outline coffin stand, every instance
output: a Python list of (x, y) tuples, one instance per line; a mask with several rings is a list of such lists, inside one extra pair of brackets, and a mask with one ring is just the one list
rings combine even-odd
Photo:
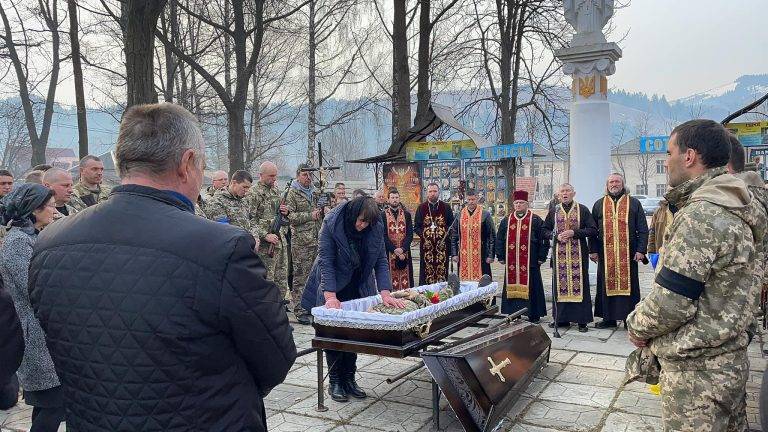
[[(498, 314), (498, 308), (490, 300), (467, 305), (412, 329), (400, 330), (374, 330), (314, 324), (316, 335), (312, 341), (312, 348), (304, 351), (300, 355), (317, 352), (317, 369), (318, 411), (325, 411), (324, 394), (323, 349), (399, 358), (420, 356), (424, 362), (386, 380), (392, 383), (426, 366), (432, 377), (432, 406), (434, 427), (439, 429), (439, 398), (441, 389), (466, 431), (488, 431), (497, 426), (549, 359), (551, 341), (542, 328), (519, 318), (526, 310), (522, 310), (508, 316)], [(463, 339), (450, 339), (450, 336), (468, 327), (485, 329)]]

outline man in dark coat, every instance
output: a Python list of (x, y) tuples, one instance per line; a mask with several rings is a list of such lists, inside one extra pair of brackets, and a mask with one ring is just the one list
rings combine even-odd
[(414, 220), (414, 231), (420, 238), (420, 266), (419, 285), (433, 284), (447, 280), (450, 249), (450, 232), (454, 219), (454, 215), (451, 206), (439, 199), (439, 188), (437, 183), (430, 183), (427, 187), (427, 201), (421, 204), (417, 209)]
[(388, 206), (383, 210), (381, 217), (385, 233), (384, 239), (392, 282), (392, 290), (396, 291), (409, 288), (414, 286), (413, 262), (411, 255), (411, 246), (413, 239), (413, 227), (411, 215), (401, 202), (399, 192), (396, 188), (390, 188), (388, 192)]
[(195, 216), (193, 203), (202, 185), (205, 147), (196, 118), (180, 106), (165, 103), (133, 106), (123, 116), (114, 156), (123, 185), (114, 189), (109, 200), (49, 226), (39, 236), (30, 267), (30, 297), (48, 339), (48, 344), (64, 389), (68, 431), (267, 431), (263, 397), (284, 379), (297, 356), (292, 334), (276, 285), (264, 279), (265, 267), (254, 252), (255, 238), (244, 230)]
[(574, 201), (575, 191), (572, 185), (566, 183), (559, 187), (560, 202), (554, 209), (550, 210), (545, 221), (545, 236), (551, 239), (553, 231), (556, 235), (556, 243), (551, 261), (555, 275), (557, 301), (552, 313), (556, 315), (557, 326), (567, 327), (573, 322), (578, 324), (580, 332), (586, 332), (588, 323), (593, 322), (592, 304), (590, 292), (589, 271), (589, 251), (588, 240), (592, 242), (597, 235), (597, 228), (589, 209), (585, 206)]
[(479, 281), (483, 275), (491, 275), (491, 265), (495, 256), (495, 239), (496, 235), (494, 224), (489, 212), (478, 206), (478, 197), (475, 189), (469, 189), (466, 193), (467, 204), (461, 211), (457, 219), (453, 224), (451, 235), (451, 252), (454, 262), (458, 264), (458, 272), (460, 280)]
[(544, 222), (540, 217), (529, 210), (528, 191), (517, 190), (513, 194), (513, 201), (514, 211), (508, 216), (501, 220), (496, 238), (496, 255), (499, 262), (505, 265), (505, 283), (502, 292), (501, 312), (507, 314), (513, 313), (523, 308), (528, 308), (527, 316), (531, 322), (538, 323), (541, 317), (546, 315), (546, 303), (540, 267), (547, 259), (549, 247), (549, 238), (544, 235)]
[(21, 325), (12, 298), (5, 289), (2, 278), (0, 278), (0, 390), (0, 410), (7, 410), (17, 404), (19, 391), (19, 383), (15, 374), (21, 363), (24, 352), (24, 342)]
[[(384, 230), (381, 223), (377, 204), (372, 197), (361, 196), (335, 207), (324, 219), (319, 236), (319, 248), (302, 296), (302, 307), (309, 311), (314, 307), (323, 305), (327, 308), (341, 309), (341, 302), (381, 294), (383, 305), (402, 308), (404, 303), (390, 295), (391, 285), (388, 262), (384, 244)], [(366, 394), (357, 384), (355, 378), (357, 354), (326, 349), (326, 356), (329, 367), (329, 393), (336, 402), (347, 402), (349, 397), (366, 398)]]
[(615, 328), (618, 320), (624, 321), (640, 300), (640, 293), (638, 271), (638, 262), (647, 262), (646, 256), (649, 232), (644, 210), (640, 202), (626, 191), (623, 176), (614, 173), (609, 176), (607, 182), (607, 194), (596, 201), (592, 210), (592, 214), (598, 228), (598, 239), (590, 243), (590, 259), (598, 264), (597, 280), (594, 315), (604, 319), (596, 324), (595, 328)]

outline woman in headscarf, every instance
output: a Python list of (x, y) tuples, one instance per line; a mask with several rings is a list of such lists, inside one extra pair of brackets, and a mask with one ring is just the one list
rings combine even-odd
[[(307, 281), (302, 299), (302, 307), (309, 311), (313, 307), (323, 305), (327, 308), (341, 309), (341, 302), (381, 294), (383, 303), (389, 306), (401, 308), (405, 306), (401, 300), (391, 297), (391, 280), (384, 242), (384, 229), (380, 222), (378, 205), (372, 197), (362, 196), (337, 206), (325, 218), (320, 232), (318, 253)], [(330, 394), (333, 400), (341, 402), (348, 402), (348, 397), (365, 398), (366, 394), (356, 383), (355, 378), (357, 354), (326, 350), (326, 358), (329, 366)]]
[(22, 326), (25, 346), (23, 358), (17, 373), (23, 391), (26, 404), (33, 406), (31, 432), (56, 431), (65, 417), (65, 412), (59, 378), (56, 374), (53, 361), (46, 346), (45, 335), (33, 311), (28, 294), (28, 271), (34, 245), (39, 231), (52, 222), (57, 213), (53, 196), (53, 191), (39, 184), (27, 183), (4, 197), (0, 203), (0, 211), (4, 228), (8, 230), (0, 251), (0, 273), (12, 298)]

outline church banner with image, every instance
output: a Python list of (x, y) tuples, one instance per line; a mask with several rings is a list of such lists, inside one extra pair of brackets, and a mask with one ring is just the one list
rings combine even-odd
[(472, 140), (454, 140), (451, 141), (410, 142), (406, 144), (406, 156), (409, 161), (451, 160), (465, 159), (475, 157), (478, 151), (477, 147)]
[(387, 193), (389, 188), (393, 187), (397, 188), (400, 195), (401, 201), (413, 216), (422, 199), (421, 193), (422, 189), (422, 184), (419, 167), (419, 163), (413, 162), (407, 162), (405, 163), (392, 163), (383, 165), (383, 173), (384, 183), (383, 192)]

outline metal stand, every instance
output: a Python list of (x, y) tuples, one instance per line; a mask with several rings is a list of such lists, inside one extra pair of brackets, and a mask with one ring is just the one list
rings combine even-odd
[(557, 292), (556, 269), (557, 263), (555, 259), (556, 257), (557, 236), (556, 221), (555, 223), (555, 228), (552, 233), (552, 245), (551, 250), (552, 255), (551, 259), (552, 267), (552, 282), (551, 284), (552, 288), (553, 310), (553, 320), (554, 318), (553, 327), (553, 337), (557, 338), (561, 338), (559, 331), (558, 324), (557, 297)]
[(432, 405), (433, 423), (435, 431), (439, 430), (440, 424), (439, 414), (440, 414), (439, 406), (440, 402), (440, 390), (434, 378), (431, 379), (432, 393)]
[(324, 406), (324, 365), (323, 350), (318, 348), (316, 352), (317, 354), (317, 403), (316, 412), (324, 412), (328, 411), (328, 407)]

